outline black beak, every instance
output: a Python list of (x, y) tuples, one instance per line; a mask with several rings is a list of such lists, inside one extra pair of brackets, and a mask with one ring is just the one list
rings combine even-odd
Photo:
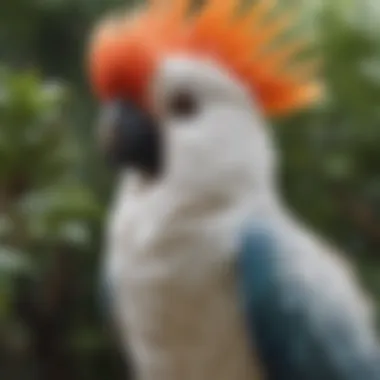
[(159, 173), (161, 166), (161, 135), (158, 125), (150, 115), (137, 106), (127, 101), (117, 100), (106, 105), (104, 109), (99, 130), (101, 144), (108, 161), (119, 168), (122, 167), (131, 167), (139, 170), (149, 176), (155, 176)]

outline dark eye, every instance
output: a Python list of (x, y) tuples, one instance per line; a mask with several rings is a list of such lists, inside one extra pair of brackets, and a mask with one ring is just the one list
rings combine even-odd
[(193, 116), (197, 113), (199, 106), (197, 101), (194, 95), (189, 92), (182, 91), (175, 94), (172, 97), (169, 101), (168, 108), (169, 113), (174, 117), (179, 118), (188, 118)]

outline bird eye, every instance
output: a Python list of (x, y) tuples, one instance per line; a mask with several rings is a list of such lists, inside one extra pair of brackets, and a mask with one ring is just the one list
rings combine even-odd
[(182, 91), (173, 95), (169, 101), (168, 108), (169, 113), (174, 117), (179, 118), (188, 118), (193, 116), (197, 113), (198, 109), (198, 105), (197, 101), (193, 95), (188, 92)]

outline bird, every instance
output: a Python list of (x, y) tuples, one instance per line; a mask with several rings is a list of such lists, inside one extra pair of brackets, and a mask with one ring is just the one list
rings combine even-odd
[(380, 351), (371, 299), (361, 286), (354, 270), (339, 251), (305, 224), (287, 204), (280, 191), (279, 174), (281, 161), (270, 119), (274, 117), (284, 117), (316, 104), (323, 98), (324, 86), (319, 77), (315, 56), (299, 57), (311, 45), (300, 36), (289, 33), (295, 23), (293, 12), (286, 9), (276, 12), (272, 1), (260, 0), (244, 9), (240, 0), (207, 0), (197, 7), (189, 0), (151, 0), (130, 12), (116, 12), (97, 23), (88, 42), (87, 69), (92, 91), (99, 103), (100, 116), (97, 134), (105, 159), (117, 173), (117, 182), (105, 226), (103, 274), (109, 296), (108, 307), (122, 344), (122, 349), (132, 366), (137, 380), (380, 380)]

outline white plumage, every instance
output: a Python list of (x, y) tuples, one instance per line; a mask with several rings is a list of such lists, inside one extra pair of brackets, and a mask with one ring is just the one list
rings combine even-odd
[(257, 378), (253, 354), (244, 330), (243, 317), (236, 301), (237, 294), (234, 267), (234, 234), (241, 219), (250, 209), (250, 202), (242, 202), (238, 211), (235, 204), (224, 210), (212, 200), (186, 204), (185, 198), (174, 189), (172, 193), (166, 192), (149, 193), (135, 198), (125, 191), (114, 209), (110, 240), (113, 248), (109, 251), (111, 278), (114, 285), (117, 312), (122, 334), (130, 348), (139, 378), (143, 380), (202, 380), (210, 379), (231, 380), (251, 380)]
[[(164, 102), (166, 96), (183, 86), (194, 92), (204, 107), (196, 120), (177, 120), (160, 113), (166, 139), (166, 173), (157, 183), (148, 183), (137, 173), (122, 173), (116, 199), (110, 214), (106, 251), (108, 279), (112, 286), (116, 318), (123, 340), (131, 355), (139, 380), (251, 380), (263, 378), (245, 328), (243, 312), (239, 303), (235, 267), (241, 227), (248, 218), (269, 221), (281, 234), (281, 243), (284, 247), (284, 274), (287, 266), (302, 282), (302, 276), (314, 277), (316, 292), (328, 293), (327, 287), (331, 286), (334, 296), (353, 297), (353, 305), (362, 306), (361, 295), (352, 287), (349, 272), (313, 237), (290, 218), (276, 193), (275, 178), (275, 156), (270, 135), (260, 116), (252, 107), (251, 101), (244, 88), (222, 71), (208, 63), (173, 57), (161, 67), (152, 90), (158, 103)], [(324, 266), (328, 272), (326, 278), (337, 280), (333, 285), (324, 281)], [(371, 318), (366, 305), (362, 304), (364, 319)], [(286, 262), (289, 249), (294, 260)]]

